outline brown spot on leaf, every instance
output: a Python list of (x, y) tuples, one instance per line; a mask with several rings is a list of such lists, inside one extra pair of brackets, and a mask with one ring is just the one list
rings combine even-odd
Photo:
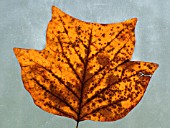
[(110, 61), (109, 56), (103, 54), (99, 54), (97, 57), (97, 60), (100, 65), (104, 66), (109, 63), (109, 59)]
[(118, 76), (110, 75), (109, 75), (106, 80), (106, 83), (109, 85), (111, 85), (119, 81), (119, 77)]

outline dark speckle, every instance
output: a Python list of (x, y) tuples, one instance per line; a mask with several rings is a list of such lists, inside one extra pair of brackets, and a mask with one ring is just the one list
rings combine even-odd
[(147, 67), (151, 70), (152, 70), (152, 66), (151, 65), (147, 65)]
[(95, 106), (95, 103), (92, 103), (92, 106)]
[(80, 30), (82, 28), (79, 26), (78, 25), (77, 30)]

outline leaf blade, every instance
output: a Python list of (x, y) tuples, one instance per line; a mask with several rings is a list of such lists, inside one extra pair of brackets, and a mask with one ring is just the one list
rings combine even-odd
[(46, 45), (45, 49), (41, 50), (14, 48), (14, 52), (20, 64), (22, 72), (21, 73), (24, 86), (31, 95), (36, 105), (42, 109), (50, 113), (71, 118), (77, 121), (77, 128), (80, 121), (86, 120), (103, 121), (114, 121), (122, 118), (128, 114), (140, 101), (144, 94), (152, 75), (158, 66), (157, 64), (148, 62), (130, 61), (135, 47), (135, 29), (137, 18), (133, 18), (119, 23), (104, 24), (84, 22), (66, 14), (59, 9), (53, 6), (52, 9), (52, 18), (48, 25), (46, 35)]

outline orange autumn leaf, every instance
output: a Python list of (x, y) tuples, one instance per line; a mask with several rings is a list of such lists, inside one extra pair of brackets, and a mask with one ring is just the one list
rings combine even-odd
[(50, 113), (71, 118), (77, 121), (77, 128), (80, 121), (86, 120), (101, 121), (115, 121), (124, 117), (139, 103), (145, 92), (152, 75), (157, 68), (158, 64), (148, 62), (134, 61), (130, 61), (134, 50), (135, 40), (135, 36), (134, 32), (137, 19), (135, 18), (119, 23), (106, 24), (92, 23), (82, 21), (72, 17), (53, 6), (52, 9), (52, 18), (48, 25), (46, 39), (46, 45), (45, 49), (41, 50), (18, 48), (14, 48), (14, 52), (20, 64), (22, 72), (22, 78), (25, 88), (31, 95), (34, 101), (34, 103), (42, 109)]

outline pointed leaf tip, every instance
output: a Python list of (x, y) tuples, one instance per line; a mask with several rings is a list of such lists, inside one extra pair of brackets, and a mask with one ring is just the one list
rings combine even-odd
[(138, 19), (136, 18), (132, 18), (132, 20), (134, 24), (134, 26), (136, 26)]
[(20, 50), (20, 48), (13, 48), (13, 51), (16, 56), (19, 54)]
[(133, 18), (131, 19), (135, 22), (133, 23), (137, 23), (138, 19), (139, 18)]
[(24, 52), (28, 50), (24, 48), (13, 48), (13, 51), (16, 56), (20, 56), (24, 54), (22, 53), (26, 53)]

